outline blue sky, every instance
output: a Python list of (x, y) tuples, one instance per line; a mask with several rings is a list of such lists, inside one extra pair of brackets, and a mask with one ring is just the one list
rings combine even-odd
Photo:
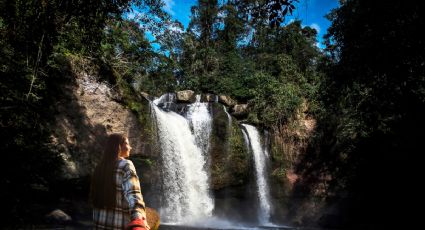
[[(338, 0), (299, 0), (299, 2), (295, 3), (296, 9), (293, 13), (293, 15), (287, 17), (286, 21), (289, 22), (294, 19), (298, 19), (301, 20), (304, 26), (310, 26), (314, 28), (318, 31), (318, 46), (323, 48), (322, 42), (322, 38), (330, 24), (330, 22), (326, 19), (324, 17), (330, 10), (338, 6)], [(190, 20), (190, 7), (196, 4), (197, 0), (164, 0), (165, 5), (164, 8), (173, 18), (179, 20), (186, 29)]]
[(315, 28), (318, 32), (317, 41), (318, 39), (318, 45), (320, 48), (324, 48), (323, 44), (321, 44), (323, 40), (323, 35), (326, 34), (327, 28), (331, 25), (330, 21), (325, 18), (325, 15), (331, 11), (332, 9), (337, 8), (339, 4), (339, 0), (300, 0), (299, 3), (295, 3), (296, 9), (292, 16), (288, 16), (287, 20), (296, 19), (301, 20), (304, 26), (309, 26)]

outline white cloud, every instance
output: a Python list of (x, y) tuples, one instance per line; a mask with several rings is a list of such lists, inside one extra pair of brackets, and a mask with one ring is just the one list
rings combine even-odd
[(172, 15), (176, 14), (175, 13), (173, 10), (173, 8), (175, 4), (174, 0), (164, 0), (164, 7), (163, 7), (165, 11)]
[(319, 34), (321, 29), (319, 25), (317, 23), (313, 23), (309, 26), (312, 28), (314, 28), (317, 32)]

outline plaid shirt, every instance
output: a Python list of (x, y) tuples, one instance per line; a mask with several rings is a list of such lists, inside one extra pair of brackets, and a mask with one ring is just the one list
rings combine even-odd
[(113, 209), (105, 209), (93, 208), (94, 229), (125, 229), (126, 225), (132, 220), (139, 218), (146, 220), (146, 215), (145, 204), (141, 192), (139, 180), (134, 166), (131, 160), (123, 159), (119, 159), (116, 171), (116, 207)]

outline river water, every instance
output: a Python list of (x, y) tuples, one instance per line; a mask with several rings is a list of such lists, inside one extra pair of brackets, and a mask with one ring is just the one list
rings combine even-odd
[(286, 226), (273, 226), (275, 227), (269, 226), (230, 226), (221, 228), (209, 227), (200, 227), (186, 226), (166, 225), (161, 225), (159, 229), (160, 230), (252, 230), (294, 230), (299, 228), (295, 228)]
[(170, 225), (166, 225), (162, 224), (164, 225), (160, 225), (159, 230), (325, 230), (327, 229), (317, 228), (308, 228), (300, 227), (280, 226), (230, 226), (223, 228), (208, 227), (184, 226)]

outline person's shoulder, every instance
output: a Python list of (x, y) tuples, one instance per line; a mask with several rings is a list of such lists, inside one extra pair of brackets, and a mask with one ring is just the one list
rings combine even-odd
[(135, 169), (133, 162), (131, 160), (122, 158), (122, 159), (119, 160), (118, 165), (119, 168), (128, 169)]

